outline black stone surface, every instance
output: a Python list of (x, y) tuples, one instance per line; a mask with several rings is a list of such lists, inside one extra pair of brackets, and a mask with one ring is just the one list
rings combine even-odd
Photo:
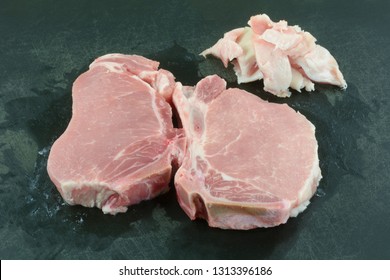
[[(390, 259), (390, 253), (390, 137), (390, 84), (389, 80), (390, 60), (390, 2), (386, 0), (337, 1), (333, 0), (249, 1), (211, 1), (197, 0), (135, 1), (129, 0), (107, 1), (1, 0), (0, 5), (0, 259)], [(71, 86), (76, 77), (84, 71), (95, 57), (112, 52), (143, 55), (161, 61), (161, 66), (172, 71), (179, 81), (191, 86), (206, 75), (216, 73), (226, 78), (231, 86), (242, 88), (272, 102), (285, 102), (305, 115), (316, 126), (321, 166), (324, 177), (319, 186), (319, 191), (306, 211), (286, 224), (275, 228), (246, 231), (229, 231), (209, 228), (204, 221), (190, 221), (176, 202), (174, 190), (156, 199), (130, 208), (127, 213), (114, 216), (103, 215), (100, 210), (65, 205), (49, 179), (46, 170), (46, 161), (51, 144), (64, 131), (71, 116)], [(225, 69), (217, 59), (202, 59), (197, 54), (214, 43), (228, 30), (245, 25), (250, 16), (266, 12), (273, 20), (286, 19), (291, 24), (297, 24), (314, 35), (337, 59), (349, 86), (345, 93), (332, 86), (317, 85), (314, 93), (294, 93), (290, 99), (278, 99), (263, 91), (261, 82), (238, 86), (231, 71)]]

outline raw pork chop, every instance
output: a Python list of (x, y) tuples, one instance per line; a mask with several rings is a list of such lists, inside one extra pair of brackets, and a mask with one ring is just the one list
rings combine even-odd
[(199, 82), (195, 88), (178, 86), (173, 95), (173, 101), (179, 113), (187, 139), (186, 153), (181, 166), (175, 176), (175, 185), (180, 205), (191, 219), (200, 218), (206, 219), (210, 226), (228, 229), (249, 229), (257, 227), (270, 227), (285, 223), (289, 217), (295, 216), (306, 208), (321, 178), (315, 133), (315, 128), (304, 116), (285, 105), (269, 103), (243, 90), (232, 88), (226, 90), (226, 82), (217, 76), (208, 76)]
[(325, 48), (315, 43), (316, 39), (309, 33), (304, 31), (298, 26), (288, 26), (286, 21), (273, 22), (266, 14), (251, 17), (248, 23), (250, 27), (238, 28), (228, 32), (215, 45), (200, 54), (204, 56), (211, 54), (221, 59), (226, 68), (229, 61), (233, 63), (238, 83), (244, 83), (264, 79), (264, 90), (272, 93), (280, 97), (287, 97), (291, 95), (289, 87), (299, 91), (304, 88), (308, 91), (314, 91), (314, 82), (333, 84), (345, 89), (347, 85), (335, 59)]
[(133, 55), (109, 54), (97, 59), (90, 65), (89, 70), (78, 77), (73, 86), (73, 113), (72, 118), (65, 132), (52, 146), (47, 167), (50, 177), (66, 202), (72, 205), (79, 204), (88, 207), (97, 207), (102, 209), (104, 213), (114, 214), (126, 211), (128, 206), (154, 197), (167, 191), (172, 169), (171, 162), (180, 159), (181, 148), (184, 143), (183, 132), (172, 127), (171, 108), (167, 101), (171, 100), (175, 84), (173, 75), (165, 70), (157, 70), (159, 63), (142, 57)]

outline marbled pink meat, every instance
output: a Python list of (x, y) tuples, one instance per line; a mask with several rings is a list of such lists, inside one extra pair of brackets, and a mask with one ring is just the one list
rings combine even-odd
[(126, 211), (128, 206), (154, 197), (167, 191), (171, 176), (173, 161), (180, 161), (184, 143), (183, 132), (179, 129), (173, 128), (171, 108), (167, 101), (171, 100), (175, 84), (173, 75), (165, 70), (158, 70), (159, 63), (136, 55), (109, 54), (95, 60), (90, 66), (89, 70), (78, 77), (73, 86), (73, 113), (72, 118), (65, 132), (56, 140), (51, 149), (47, 168), (51, 179), (67, 203), (100, 208), (106, 213), (114, 214)]
[(315, 128), (304, 116), (285, 105), (269, 103), (248, 92), (236, 88), (226, 89), (226, 82), (217, 76), (207, 76), (194, 87), (177, 87), (173, 95), (173, 101), (178, 111), (185, 132), (187, 144), (183, 162), (175, 176), (175, 185), (180, 205), (191, 219), (205, 218), (210, 226), (228, 229), (249, 229), (257, 227), (270, 227), (285, 223), (289, 217), (295, 216), (306, 208), (318, 185), (321, 178), (315, 133)]

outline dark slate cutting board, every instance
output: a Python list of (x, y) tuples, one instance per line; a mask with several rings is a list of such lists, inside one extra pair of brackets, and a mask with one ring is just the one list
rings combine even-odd
[[(389, 0), (337, 1), (333, 0), (253, 1), (124, 1), (50, 1), (2, 0), (0, 6), (0, 259), (308, 259), (390, 259), (390, 169), (389, 114), (390, 88), (389, 75), (390, 66)], [(100, 210), (66, 206), (46, 174), (46, 162), (50, 146), (66, 127), (71, 115), (71, 86), (76, 77), (84, 71), (95, 57), (112, 52), (139, 54), (161, 61), (161, 66), (171, 71), (184, 84), (193, 85), (203, 76), (216, 73), (226, 78), (231, 86), (237, 87), (232, 72), (223, 68), (222, 64), (216, 59), (205, 60), (196, 54), (211, 45), (228, 30), (245, 25), (250, 16), (265, 12), (274, 20), (285, 19), (312, 33), (337, 59), (349, 86), (345, 93), (332, 86), (317, 85), (314, 93), (294, 93), (290, 99), (278, 99), (263, 91), (261, 82), (238, 86), (272, 102), (285, 102), (303, 114), (316, 125), (323, 179), (317, 193), (306, 211), (286, 224), (275, 228), (246, 231), (229, 231), (209, 228), (204, 221), (190, 221), (176, 202), (174, 190), (156, 199), (130, 208), (128, 212), (114, 217), (102, 214)]]

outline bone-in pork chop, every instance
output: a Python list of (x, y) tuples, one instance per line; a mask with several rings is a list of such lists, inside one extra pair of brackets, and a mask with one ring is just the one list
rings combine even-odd
[(178, 86), (173, 95), (173, 101), (181, 118), (187, 141), (186, 152), (181, 166), (175, 176), (175, 185), (180, 205), (191, 219), (205, 218), (210, 226), (228, 229), (249, 229), (257, 227), (270, 227), (285, 223), (289, 217), (295, 216), (306, 208), (321, 179), (315, 134), (315, 127), (302, 115), (286, 105), (269, 103), (248, 92), (234, 88), (226, 89), (226, 82), (217, 76), (207, 76), (194, 87)]
[(173, 128), (171, 108), (169, 104), (175, 85), (173, 74), (165, 70), (158, 70), (159, 63), (136, 55), (109, 54), (95, 60), (90, 66), (89, 70), (78, 77), (73, 86), (73, 111), (72, 118), (65, 132), (56, 140), (51, 149), (47, 168), (50, 177), (67, 203), (100, 208), (106, 213), (114, 214), (126, 211), (128, 206), (154, 197), (168, 190), (173, 161), (180, 161), (181, 148), (184, 143), (181, 130)]

